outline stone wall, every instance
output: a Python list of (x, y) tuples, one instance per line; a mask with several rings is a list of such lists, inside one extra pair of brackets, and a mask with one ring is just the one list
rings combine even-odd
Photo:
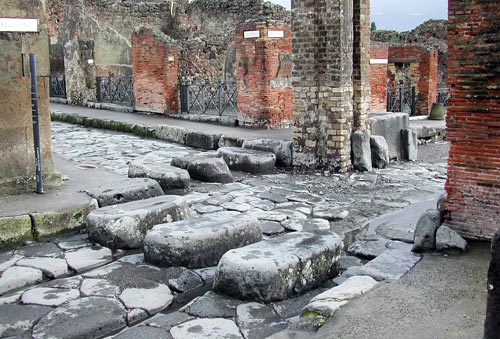
[(371, 91), (370, 102), (370, 106), (369, 110), (372, 112), (386, 112), (387, 108), (387, 75), (388, 69), (389, 47), (384, 45), (371, 45), (370, 75)]
[(500, 62), (498, 56), (500, 45), (500, 15), (500, 3), (496, 1), (467, 1), (449, 0), (449, 27), (448, 80), (451, 87), (451, 98), (448, 102), (447, 125), (447, 138), (451, 143), (448, 167), (448, 177), (446, 185), (448, 197), (445, 207), (447, 214), (446, 224), (467, 237), (475, 239), (491, 239), (499, 227), (500, 211), (500, 91), (498, 84), (500, 73)]
[[(289, 25), (279, 21), (267, 21), (263, 22), (249, 22), (238, 25), (236, 32), (236, 75), (238, 91), (238, 118), (240, 125), (245, 125), (272, 128), (290, 127), (292, 119), (293, 106), (292, 71), (293, 67), (291, 29)], [(255, 33), (258, 32), (258, 37), (245, 37), (245, 34)]]

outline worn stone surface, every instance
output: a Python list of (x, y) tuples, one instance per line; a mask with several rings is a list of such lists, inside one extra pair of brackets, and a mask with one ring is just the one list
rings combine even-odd
[(194, 272), (185, 268), (176, 278), (169, 279), (168, 283), (169, 287), (174, 289), (175, 291), (182, 292), (188, 291), (199, 287), (203, 285), (204, 281), (201, 276)]
[(214, 284), (214, 289), (229, 295), (244, 299), (255, 299), (268, 302), (286, 299), (295, 294), (309, 290), (318, 285), (324, 280), (336, 273), (338, 257), (342, 248), (342, 242), (339, 236), (335, 234), (329, 234), (321, 235), (303, 232), (296, 232), (230, 251), (221, 258), (216, 273)]
[(154, 180), (142, 177), (143, 178), (137, 177), (137, 179), (127, 179), (117, 182), (100, 186), (95, 188), (87, 189), (86, 192), (98, 201), (100, 207), (102, 207), (124, 203), (139, 200), (151, 198), (162, 195), (164, 194), (159, 184)]
[(146, 310), (149, 314), (153, 314), (169, 306), (173, 299), (170, 289), (165, 285), (159, 284), (153, 288), (127, 288), (120, 294), (119, 298), (128, 309), (133, 308), (138, 308)]
[(241, 171), (256, 174), (265, 174), (272, 173), (276, 164), (276, 157), (273, 153), (260, 151), (251, 149), (246, 149), (234, 147), (225, 147), (218, 149), (217, 156), (223, 158), (231, 170)]
[(431, 250), (435, 249), (436, 243), (436, 232), (438, 228), (441, 224), (441, 213), (436, 210), (428, 210), (422, 214), (417, 223), (414, 235), (414, 239), (413, 252), (422, 252)]
[(200, 338), (211, 339), (215, 339), (223, 337), (229, 339), (241, 339), (245, 338), (241, 335), (239, 330), (234, 321), (221, 318), (214, 318), (210, 319), (196, 319), (183, 323), (172, 328), (170, 332), (174, 339), (195, 339)]
[(412, 129), (403, 129), (401, 132), (402, 136), (401, 136), (403, 151), (403, 155), (405, 160), (412, 161), (416, 161), (418, 158), (418, 137), (416, 132)]
[(367, 132), (359, 131), (355, 131), (351, 136), (352, 150), (353, 158), (352, 160), (354, 168), (360, 171), (372, 171), (372, 163), (370, 145), (370, 134)]
[(93, 211), (87, 217), (87, 227), (90, 238), (102, 244), (112, 248), (137, 248), (141, 246), (146, 232), (155, 225), (163, 223), (186, 219), (189, 215), (188, 207), (183, 199), (178, 196), (163, 196), (154, 198), (101, 208)]
[(187, 314), (182, 312), (177, 311), (172, 313), (166, 314), (158, 314), (154, 316), (148, 320), (144, 322), (144, 325), (154, 327), (161, 328), (169, 331), (172, 327), (177, 325), (194, 319), (193, 317)]
[(330, 230), (330, 222), (325, 219), (316, 218), (311, 219), (297, 220), (291, 219), (287, 219), (280, 224), (285, 228), (290, 231), (295, 231), (316, 232), (321, 231)]
[(287, 167), (292, 166), (293, 162), (293, 143), (289, 141), (284, 141), (272, 139), (254, 139), (250, 140), (244, 140), (242, 147), (248, 149), (252, 149), (265, 152), (270, 152), (275, 154), (276, 158), (276, 164), (280, 166)]
[(375, 168), (382, 169), (388, 166), (390, 160), (389, 151), (389, 147), (384, 137), (376, 135), (372, 135), (370, 138), (371, 158), (372, 162), (372, 166)]
[(26, 305), (4, 304), (0, 306), (0, 335), (2, 338), (10, 336), (15, 338), (19, 338), (24, 334), (29, 333), (33, 325), (42, 317), (53, 309), (49, 307)]
[(319, 218), (328, 220), (332, 221), (336, 221), (344, 219), (349, 215), (349, 211), (343, 207), (332, 207), (326, 204), (322, 205), (320, 205), (313, 207), (313, 213), (312, 213), (315, 218)]
[(389, 147), (389, 151), (390, 159), (404, 160), (402, 145), (401, 130), (409, 128), (409, 117), (407, 113), (375, 113), (370, 114), (370, 120), (371, 134), (374, 135), (384, 136)]
[(494, 339), (500, 331), (500, 228), (496, 233), (492, 241), (491, 252), (492, 257), (489, 266), (487, 279), (488, 289), (487, 287), (488, 296), (487, 300), (486, 317), (484, 327), (484, 339)]
[(50, 278), (59, 278), (68, 275), (68, 267), (67, 263), (65, 259), (55, 258), (38, 257), (36, 258), (25, 258), (17, 261), (16, 265), (19, 266), (29, 267), (41, 270), (42, 272)]
[(139, 339), (137, 338), (146, 339), (156, 339), (160, 338), (164, 339), (168, 339), (172, 338), (168, 332), (164, 329), (150, 326), (140, 326), (138, 327), (129, 329), (113, 337), (113, 339)]
[(367, 259), (373, 259), (383, 253), (387, 250), (386, 244), (389, 240), (379, 237), (375, 236), (373, 237), (369, 237), (361, 238), (350, 245), (349, 246), (347, 251), (352, 255), (362, 258)]
[(15, 254), (26, 257), (39, 257), (58, 258), (62, 258), (64, 255), (62, 250), (58, 246), (53, 243), (47, 242), (37, 242), (29, 244), (20, 247), (15, 250)]
[(44, 279), (42, 271), (33, 268), (27, 267), (23, 267), (15, 266), (7, 269), (3, 272), (0, 278), (0, 295), (13, 290), (23, 287), (35, 284), (40, 282)]
[(148, 232), (144, 241), (144, 250), (146, 261), (155, 264), (165, 266), (182, 266), (193, 268), (209, 267), (216, 265), (223, 254), (229, 250), (257, 242), (262, 239), (261, 229), (256, 219), (234, 212), (221, 212), (194, 218), (190, 220), (180, 221), (168, 224), (155, 225), (152, 230)]
[(201, 318), (236, 318), (236, 308), (241, 302), (239, 300), (219, 294), (210, 291), (195, 299), (190, 303), (181, 309), (181, 311), (193, 316)]
[(110, 249), (97, 246), (93, 248), (84, 248), (73, 251), (67, 252), (65, 256), (68, 266), (77, 272), (80, 272), (104, 265), (112, 261), (112, 253)]
[(186, 144), (186, 138), (188, 131), (187, 129), (180, 127), (160, 124), (154, 128), (154, 133), (157, 138), (162, 140), (174, 142), (180, 144)]
[(401, 225), (396, 223), (390, 222), (386, 222), (381, 224), (377, 227), (376, 232), (379, 235), (389, 239), (394, 240), (400, 241), (408, 243), (413, 243), (415, 230), (411, 225), (405, 224)]
[(411, 252), (398, 250), (388, 250), (377, 257), (365, 265), (360, 267), (355, 267), (358, 269), (359, 275), (367, 275), (373, 277), (376, 281), (385, 280), (396, 280), (400, 278), (405, 274), (416, 264), (420, 261), (421, 257), (418, 255)]
[(21, 302), (24, 304), (34, 304), (44, 306), (59, 306), (63, 304), (79, 297), (81, 295), (77, 289), (68, 289), (46, 288), (33, 288), (23, 293), (21, 297)]
[(186, 138), (186, 145), (203, 149), (210, 150), (214, 150), (218, 148), (218, 143), (221, 136), (220, 134), (216, 134), (206, 133), (194, 131), (188, 131)]
[(164, 192), (173, 191), (171, 190), (181, 189), (181, 190), (189, 188), (190, 184), (190, 177), (188, 171), (186, 170), (175, 167), (167, 163), (154, 163), (132, 162), (129, 167), (128, 176), (131, 178), (149, 178), (157, 181), (160, 185)]
[(105, 279), (84, 279), (81, 285), (80, 290), (81, 295), (85, 297), (90, 296), (100, 296), (104, 297), (115, 296), (117, 297), (121, 291), (119, 287), (109, 281)]
[(443, 225), (437, 229), (436, 236), (436, 249), (441, 252), (451, 252), (456, 251), (463, 252), (467, 250), (467, 242), (456, 232), (448, 227)]
[(28, 214), (23, 216), (9, 217), (4, 217), (0, 218), (0, 248), (3, 248), (26, 241), (33, 240), (32, 230), (31, 229), (31, 220)]
[(223, 159), (210, 158), (206, 159), (202, 159), (196, 160), (192, 162), (188, 165), (187, 169), (191, 177), (198, 180), (207, 182), (230, 183), (234, 182), (234, 179), (226, 163)]
[(236, 310), (236, 320), (239, 328), (245, 338), (266, 338), (274, 333), (275, 333), (288, 327), (288, 323), (280, 318), (275, 312), (272, 307), (262, 304), (254, 302), (250, 303), (246, 303), (238, 306)]

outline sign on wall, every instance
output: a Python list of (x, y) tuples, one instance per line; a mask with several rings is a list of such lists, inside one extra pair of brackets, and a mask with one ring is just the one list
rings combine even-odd
[(13, 18), (0, 18), (0, 32), (39, 32), (38, 25), (38, 19)]

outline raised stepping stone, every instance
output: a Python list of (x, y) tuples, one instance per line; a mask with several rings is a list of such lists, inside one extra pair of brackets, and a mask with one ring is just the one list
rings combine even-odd
[(227, 252), (221, 259), (217, 268), (214, 284), (214, 290), (242, 299), (252, 299), (267, 302), (283, 300), (318, 286), (325, 280), (332, 277), (337, 273), (338, 267), (337, 261), (343, 246), (340, 238), (336, 233), (324, 234), (316, 234), (304, 232), (298, 232), (281, 236)]
[(241, 335), (240, 331), (236, 325), (232, 320), (220, 318), (214, 318), (210, 319), (197, 319), (183, 323), (172, 328), (170, 332), (174, 339), (217, 339), (221, 338), (234, 339), (241, 339), (245, 338)]
[(229, 250), (257, 242), (262, 239), (261, 229), (257, 220), (246, 215), (235, 212), (221, 212), (194, 218), (190, 220), (180, 221), (168, 224), (155, 225), (152, 230), (148, 232), (144, 240), (144, 248), (145, 258), (147, 262), (161, 266), (181, 266), (191, 268), (198, 268), (216, 266), (220, 258)]
[(189, 188), (190, 184), (190, 176), (187, 170), (172, 166), (168, 164), (160, 163), (141, 163), (135, 162), (130, 164), (128, 174), (129, 178), (149, 178), (154, 180), (159, 183), (164, 192), (175, 190), (181, 190)]
[(133, 201), (146, 199), (163, 195), (164, 193), (159, 184), (154, 180), (142, 177), (137, 179), (127, 179), (86, 190), (85, 192), (96, 199), (97, 199), (100, 207), (109, 206)]
[(155, 225), (186, 219), (189, 217), (189, 210), (184, 200), (179, 196), (163, 196), (137, 201), (106, 207), (91, 211), (87, 216), (87, 230), (89, 234), (89, 238), (111, 248), (120, 248), (124, 249), (141, 247), (146, 232)]
[(213, 158), (203, 158), (194, 161), (188, 165), (187, 169), (191, 177), (191, 178), (202, 181), (206, 182), (229, 183), (235, 182), (229, 168), (226, 163), (223, 159)]
[(276, 156), (272, 153), (264, 152), (248, 149), (232, 147), (219, 148), (217, 152), (217, 156), (223, 158), (231, 170), (240, 171), (255, 174), (267, 174), (273, 172), (276, 164)]
[(275, 154), (276, 158), (276, 164), (280, 166), (287, 167), (291, 166), (293, 163), (293, 143), (290, 141), (286, 141), (271, 139), (255, 139), (243, 141), (243, 148), (256, 150), (266, 152), (270, 152)]

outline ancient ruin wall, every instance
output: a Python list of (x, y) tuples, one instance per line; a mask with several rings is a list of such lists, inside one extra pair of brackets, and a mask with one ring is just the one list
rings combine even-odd
[(450, 24), (449, 31), (448, 76), (452, 97), (448, 102), (447, 125), (447, 139), (451, 142), (448, 166), (448, 176), (446, 187), (449, 196), (444, 208), (448, 211), (446, 224), (467, 237), (477, 239), (491, 239), (499, 227), (500, 211), (500, 92), (498, 81), (500, 74), (500, 61), (498, 57), (498, 51), (500, 47), (500, 15), (500, 3), (496, 1), (467, 1), (449, 0), (449, 14)]

